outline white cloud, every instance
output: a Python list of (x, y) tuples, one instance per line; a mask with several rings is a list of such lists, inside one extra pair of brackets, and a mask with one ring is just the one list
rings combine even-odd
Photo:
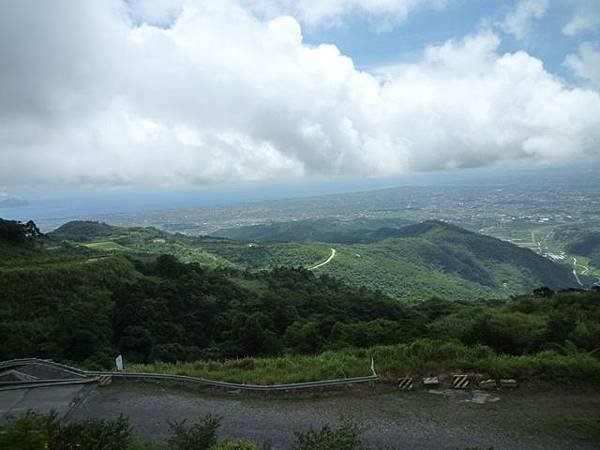
[(529, 34), (534, 20), (542, 18), (547, 12), (549, 5), (549, 0), (521, 0), (516, 5), (514, 9), (507, 14), (501, 27), (507, 32), (515, 36), (515, 38), (522, 40)]
[(489, 164), (494, 161), (509, 159), (557, 160), (574, 158), (588, 154), (598, 154), (600, 134), (594, 128), (600, 108), (599, 93), (578, 89), (568, 89), (557, 79), (545, 71), (540, 61), (523, 52), (501, 55), (495, 53), (499, 40), (493, 33), (485, 32), (458, 42), (448, 42), (442, 46), (429, 49), (420, 63), (397, 67), (385, 89), (395, 91), (395, 98), (404, 99), (402, 123), (411, 123), (414, 151), (412, 166), (418, 169), (475, 166)]
[(568, 0), (568, 3), (572, 4), (574, 10), (573, 14), (569, 20), (564, 26), (562, 30), (565, 35), (570, 36), (574, 36), (583, 32), (597, 30), (600, 28), (600, 1), (596, 0)]
[(571, 54), (566, 57), (565, 64), (580, 78), (586, 80), (600, 90), (600, 46), (587, 42), (580, 44), (577, 54)]
[(417, 62), (384, 68), (377, 75), (357, 70), (352, 61), (332, 45), (310, 46), (303, 43), (300, 23), (288, 16), (262, 21), (234, 0), (182, 2), (182, 13), (169, 29), (145, 25), (132, 28), (122, 3), (115, 1), (24, 1), (2, 4), (0, 18), (0, 59), (5, 62), (0, 69), (0, 180), (5, 186), (26, 183), (118, 184), (172, 184), (293, 177), (311, 174), (342, 175), (391, 175), (416, 170), (482, 166), (508, 160), (569, 161), (585, 155), (600, 155), (600, 95), (594, 90), (569, 87), (545, 70), (541, 61), (525, 53), (498, 54), (499, 37), (489, 31), (428, 48)]

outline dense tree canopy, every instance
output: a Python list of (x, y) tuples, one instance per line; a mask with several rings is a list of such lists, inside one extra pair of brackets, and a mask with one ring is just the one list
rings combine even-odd
[(36, 224), (31, 220), (24, 224), (20, 222), (8, 220), (0, 219), (0, 240), (10, 244), (23, 244), (27, 242), (31, 242), (42, 236), (42, 234)]

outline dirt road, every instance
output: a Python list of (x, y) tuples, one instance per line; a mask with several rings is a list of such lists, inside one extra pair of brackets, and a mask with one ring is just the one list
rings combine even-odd
[(311, 267), (307, 269), (311, 271), (317, 269), (329, 263), (335, 258), (336, 254), (336, 250), (333, 248), (331, 248), (331, 253), (329, 257), (324, 261), (312, 267)]

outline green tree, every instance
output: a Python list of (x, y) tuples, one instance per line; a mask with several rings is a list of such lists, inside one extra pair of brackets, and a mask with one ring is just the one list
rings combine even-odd
[(285, 339), (287, 347), (294, 351), (302, 353), (317, 353), (321, 348), (323, 343), (322, 339), (317, 330), (318, 325), (314, 322), (310, 322), (302, 320), (298, 320), (291, 324), (288, 328), (285, 335)]

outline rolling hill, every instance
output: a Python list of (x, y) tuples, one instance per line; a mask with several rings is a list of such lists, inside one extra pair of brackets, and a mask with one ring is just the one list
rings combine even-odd
[(572, 236), (566, 247), (567, 252), (571, 254), (583, 256), (588, 258), (590, 264), (596, 267), (600, 267), (600, 229), (593, 230), (587, 229), (586, 231), (582, 230), (574, 236)]
[(314, 241), (351, 244), (372, 242), (378, 239), (381, 232), (390, 229), (395, 229), (413, 223), (402, 219), (396, 218), (358, 219), (346, 220), (330, 218), (318, 218), (293, 221), (275, 222), (268, 224), (264, 224), (220, 229), (210, 235), (242, 241), (255, 242), (297, 242)]
[(569, 269), (532, 252), (509, 243), (468, 231), (442, 222), (431, 221), (395, 230), (385, 230), (382, 239), (372, 243), (336, 247), (337, 253), (336, 260), (322, 269), (326, 273), (338, 276), (350, 283), (364, 284), (397, 297), (419, 298), (425, 296), (452, 296), (462, 298), (505, 296), (517, 294), (541, 286), (556, 288), (575, 287), (575, 281)]
[[(304, 240), (319, 234), (314, 223), (282, 223), (272, 227), (254, 227), (247, 233), (240, 227), (238, 236), (258, 235), (263, 242), (240, 241), (214, 236), (193, 237), (163, 232), (153, 228), (126, 228), (99, 226), (100, 235), (95, 236), (92, 226), (86, 222), (70, 222), (49, 235), (53, 240), (80, 246), (99, 252), (123, 252), (138, 256), (167, 253), (173, 254), (185, 262), (195, 262), (214, 267), (220, 266), (254, 270), (265, 270), (280, 266), (289, 266), (310, 268), (328, 259), (334, 247), (336, 251), (335, 257), (327, 264), (320, 266), (316, 272), (335, 276), (354, 286), (364, 286), (397, 298), (421, 299), (436, 296), (466, 299), (504, 297), (530, 291), (538, 286), (547, 286), (555, 289), (576, 287), (576, 282), (569, 269), (526, 249), (440, 221), (428, 221), (418, 224), (396, 227), (390, 226), (373, 229), (361, 227), (353, 233), (348, 225), (341, 225), (338, 232), (334, 223), (329, 221), (325, 234), (336, 234), (342, 238), (325, 241)], [(304, 230), (297, 241), (290, 241), (293, 231), (298, 228)], [(275, 230), (275, 237), (269, 238), (268, 229)], [(284, 238), (288, 242), (267, 242)]]
[(118, 228), (104, 223), (92, 221), (72, 221), (64, 224), (52, 233), (52, 237), (56, 240), (67, 240), (81, 242), (85, 242), (90, 240), (112, 235)]
[(600, 227), (596, 221), (590, 222), (578, 223), (572, 223), (551, 227), (547, 227), (541, 231), (540, 235), (544, 236), (540, 242), (543, 250), (552, 256), (557, 256), (567, 264), (569, 264), (582, 276), (591, 278), (597, 286), (600, 285)]

